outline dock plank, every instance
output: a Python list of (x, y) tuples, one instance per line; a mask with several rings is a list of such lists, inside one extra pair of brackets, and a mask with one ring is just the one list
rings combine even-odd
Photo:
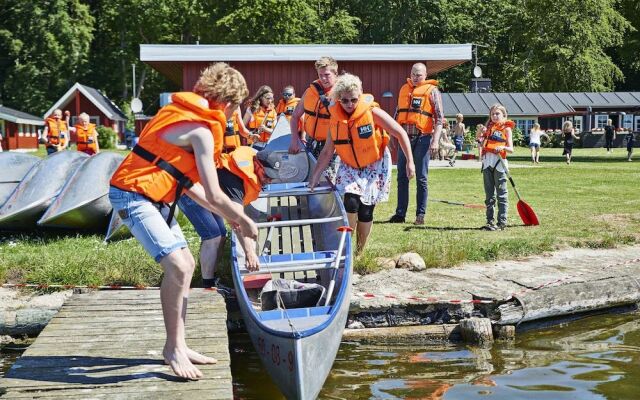
[(186, 332), (188, 345), (195, 350), (216, 358), (219, 363), (199, 366), (204, 375), (203, 380), (189, 381), (176, 377), (168, 366), (164, 365), (161, 353), (165, 335), (158, 290), (130, 291), (99, 291), (73, 295), (35, 341), (16, 362), (0, 382), (4, 392), (3, 399), (24, 399), (28, 398), (49, 399), (103, 398), (118, 399), (140, 398), (145, 399), (203, 398), (226, 399), (233, 398), (224, 300), (216, 291), (194, 289), (190, 292)]

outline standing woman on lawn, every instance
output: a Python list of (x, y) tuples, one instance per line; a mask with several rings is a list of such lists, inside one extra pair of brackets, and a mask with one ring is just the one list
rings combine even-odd
[(534, 123), (529, 135), (529, 147), (530, 145), (532, 163), (539, 163), (539, 156), (541, 144), (541, 135), (549, 139), (548, 135), (541, 130), (539, 123)]
[(336, 177), (335, 185), (339, 193), (344, 196), (343, 201), (350, 225), (357, 234), (357, 253), (361, 253), (365, 246), (371, 231), (373, 222), (373, 212), (376, 204), (388, 200), (391, 175), (391, 157), (387, 146), (389, 138), (386, 132), (397, 139), (406, 158), (406, 174), (408, 179), (415, 177), (415, 168), (410, 144), (407, 133), (392, 117), (379, 107), (371, 94), (362, 94), (362, 82), (356, 75), (344, 74), (338, 77), (332, 92), (335, 103), (330, 108), (329, 134), (309, 181), (309, 188), (315, 188), (336, 151), (341, 160)]
[(575, 133), (572, 122), (568, 120), (563, 123), (562, 131), (564, 142), (564, 147), (562, 155), (566, 155), (566, 163), (570, 165), (572, 155), (572, 151), (574, 144), (574, 139), (580, 139)]
[(163, 267), (164, 273), (160, 292), (166, 336), (163, 352), (164, 362), (169, 365), (177, 376), (188, 379), (200, 379), (203, 373), (193, 364), (209, 364), (217, 361), (194, 351), (187, 346), (185, 334), (185, 319), (190, 283), (196, 264), (180, 228), (166, 204), (173, 203), (172, 210), (181, 195), (186, 194), (202, 206), (225, 217), (240, 235), (252, 238), (257, 237), (257, 226), (244, 214), (242, 205), (233, 203), (220, 189), (215, 162), (221, 155), (226, 121), (248, 93), (244, 77), (236, 70), (223, 63), (216, 63), (204, 70), (193, 88), (194, 92), (181, 92), (172, 94), (172, 103), (162, 108), (140, 134), (139, 142), (111, 177), (109, 197), (114, 209), (132, 233), (150, 255)]
[[(492, 231), (505, 229), (507, 222), (508, 199), (507, 182), (507, 153), (513, 153), (512, 130), (516, 123), (507, 119), (507, 110), (502, 104), (494, 104), (490, 109), (490, 121), (486, 130), (483, 146), (482, 166), (485, 196), (486, 214), (487, 224), (482, 229)], [(494, 223), (494, 218), (496, 198), (498, 203), (498, 210), (497, 227)]]

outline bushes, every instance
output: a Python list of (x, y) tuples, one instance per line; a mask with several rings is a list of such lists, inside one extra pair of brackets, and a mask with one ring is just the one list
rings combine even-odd
[(114, 149), (116, 146), (117, 135), (115, 131), (111, 128), (103, 126), (96, 127), (98, 134), (98, 141), (100, 149)]

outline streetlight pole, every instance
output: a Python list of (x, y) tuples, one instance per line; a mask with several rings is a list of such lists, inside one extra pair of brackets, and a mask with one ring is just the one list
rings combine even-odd
[(136, 78), (135, 63), (132, 63), (133, 75), (132, 80), (133, 84), (132, 88), (133, 98), (136, 98)]

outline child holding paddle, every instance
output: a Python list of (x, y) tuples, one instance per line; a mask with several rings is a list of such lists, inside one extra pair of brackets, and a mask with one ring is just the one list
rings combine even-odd
[[(507, 120), (507, 112), (505, 107), (500, 104), (494, 104), (490, 109), (490, 121), (487, 126), (482, 148), (482, 167), (485, 195), (486, 212), (487, 224), (481, 228), (488, 231), (502, 230), (506, 227), (508, 206), (507, 175), (506, 155), (513, 152), (512, 129), (515, 125), (513, 121)], [(497, 197), (498, 210), (497, 227), (494, 223), (494, 210)]]

